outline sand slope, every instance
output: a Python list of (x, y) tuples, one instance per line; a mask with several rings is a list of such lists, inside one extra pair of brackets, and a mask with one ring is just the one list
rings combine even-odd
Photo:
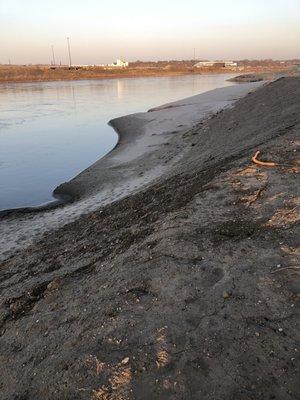
[[(145, 189), (90, 213), (65, 226), (3, 263), (0, 268), (0, 385), (2, 397), (6, 399), (59, 399), (120, 400), (186, 399), (237, 400), (296, 399), (299, 392), (297, 339), (299, 328), (296, 312), (299, 300), (298, 270), (299, 266), (299, 161), (298, 157), (300, 125), (300, 79), (282, 79), (261, 88), (237, 102), (234, 107), (218, 113), (189, 130), (176, 134), (185, 149), (183, 157), (170, 171)], [(261, 158), (278, 163), (276, 168), (257, 167), (250, 161), (256, 149), (261, 150)]]

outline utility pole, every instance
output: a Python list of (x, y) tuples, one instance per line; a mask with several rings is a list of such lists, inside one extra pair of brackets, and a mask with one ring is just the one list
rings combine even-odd
[(69, 65), (70, 69), (72, 65), (71, 57), (70, 44), (70, 39), (71, 38), (67, 37), (68, 50), (69, 60)]
[(194, 64), (196, 60), (196, 48), (192, 49), (194, 50)]
[(51, 46), (52, 50), (53, 63), (54, 67), (56, 65), (54, 51), (54, 46), (53, 45)]

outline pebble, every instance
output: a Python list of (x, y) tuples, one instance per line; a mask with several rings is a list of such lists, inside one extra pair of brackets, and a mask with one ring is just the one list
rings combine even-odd
[(59, 289), (60, 285), (60, 282), (58, 280), (54, 280), (50, 282), (47, 286), (47, 290), (50, 291)]
[(226, 299), (230, 298), (232, 296), (232, 292), (230, 291), (224, 291), (223, 294), (223, 298)]
[(122, 365), (124, 365), (128, 364), (129, 360), (129, 357), (125, 357), (121, 362)]

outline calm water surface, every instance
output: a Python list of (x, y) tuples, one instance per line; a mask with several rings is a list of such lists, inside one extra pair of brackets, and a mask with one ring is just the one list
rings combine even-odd
[(0, 210), (19, 207), (39, 205), (52, 200), (52, 192), (57, 185), (70, 179), (104, 155), (114, 147), (117, 141), (117, 134), (107, 124), (110, 119), (131, 113), (145, 111), (152, 107), (210, 90), (219, 87), (233, 85), (226, 81), (230, 75), (189, 75), (191, 76), (100, 80), (8, 84), (0, 85)]

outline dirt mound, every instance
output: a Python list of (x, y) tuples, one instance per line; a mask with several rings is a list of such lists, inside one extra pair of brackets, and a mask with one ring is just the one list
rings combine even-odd
[[(2, 263), (0, 271), (1, 304), (0, 309), (0, 392), (3, 399), (152, 399), (295, 399), (299, 390), (297, 377), (298, 353), (296, 342), (298, 331), (296, 312), (299, 289), (297, 278), (299, 267), (299, 162), (297, 158), (300, 127), (300, 78), (279, 80), (260, 89), (237, 102), (234, 108), (218, 113), (192, 130), (179, 135), (191, 149), (170, 175), (143, 191), (84, 216)], [(261, 151), (260, 158), (277, 162), (276, 168), (259, 167), (251, 163), (251, 158), (257, 149)]]

